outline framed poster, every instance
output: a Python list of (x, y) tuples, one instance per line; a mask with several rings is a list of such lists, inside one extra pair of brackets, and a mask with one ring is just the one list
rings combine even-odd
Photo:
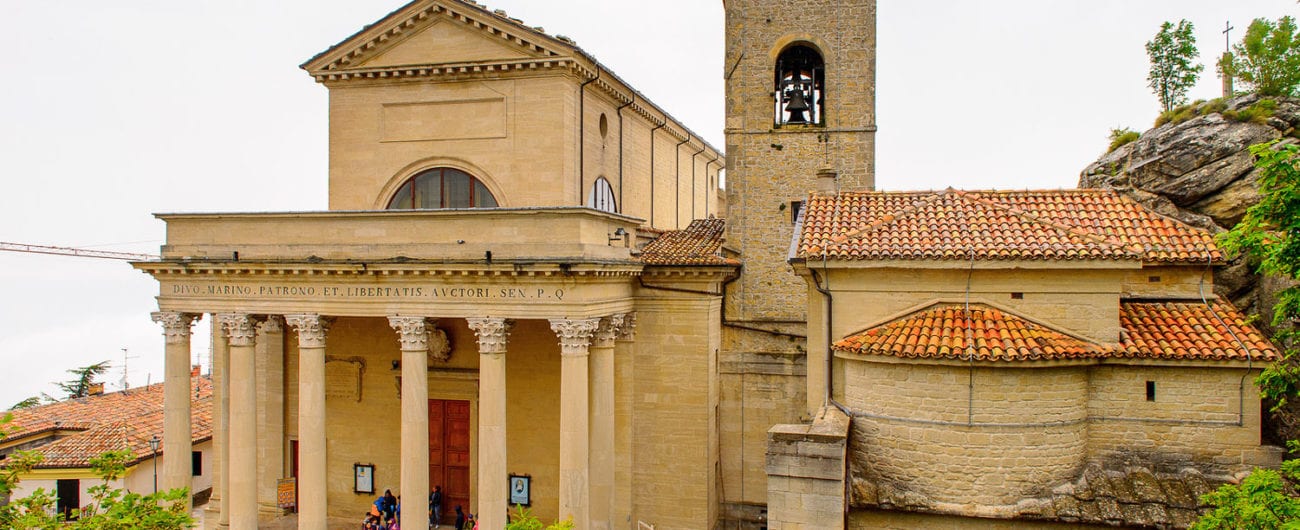
[(509, 477), (509, 504), (514, 505), (521, 505), (527, 507), (531, 505), (531, 479), (530, 475), (519, 475), (511, 474)]
[(374, 481), (374, 464), (362, 464), (358, 463), (354, 465), (354, 492), (358, 494), (375, 494)]

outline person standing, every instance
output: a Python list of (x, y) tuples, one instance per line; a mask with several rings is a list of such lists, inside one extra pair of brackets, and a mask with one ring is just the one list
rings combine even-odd
[(466, 520), (465, 515), (460, 505), (456, 505), (455, 510), (456, 516), (454, 529), (458, 530), (462, 530)]
[(440, 485), (435, 485), (433, 490), (430, 494), (429, 499), (430, 528), (440, 528), (441, 518), (441, 514), (442, 494)]

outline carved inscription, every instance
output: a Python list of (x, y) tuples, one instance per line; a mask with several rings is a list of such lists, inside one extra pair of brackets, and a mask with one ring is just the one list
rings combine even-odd
[(325, 369), (325, 377), (326, 381), (325, 392), (327, 399), (360, 402), (362, 398), (362, 376), (364, 372), (364, 361), (359, 358), (339, 358), (330, 356), (326, 358)]
[(164, 288), (164, 294), (173, 296), (214, 297), (231, 297), (255, 299), (347, 299), (352, 300), (383, 299), (424, 300), (428, 301), (447, 300), (545, 300), (564, 301), (566, 293), (565, 289), (553, 287), (519, 286), (500, 287), (490, 286), (451, 286), (437, 285), (390, 287), (310, 285), (245, 285), (199, 282), (172, 283)]

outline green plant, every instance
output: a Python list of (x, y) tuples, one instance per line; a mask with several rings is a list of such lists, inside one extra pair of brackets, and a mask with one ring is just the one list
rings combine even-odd
[(1201, 116), (1203, 116), (1215, 113), (1221, 113), (1228, 108), (1227, 102), (1222, 98), (1216, 98), (1201, 105), (1196, 109), (1196, 113)]
[(1268, 118), (1272, 117), (1276, 109), (1276, 101), (1269, 99), (1262, 99), (1248, 107), (1237, 111), (1227, 110), (1223, 111), (1223, 115), (1228, 118), (1237, 121), (1245, 123), (1254, 123), (1262, 125), (1266, 124)]
[[(1259, 174), (1260, 199), (1234, 228), (1218, 237), (1219, 245), (1228, 256), (1245, 256), (1251, 259), (1259, 273), (1294, 280), (1300, 279), (1300, 148), (1295, 145), (1277, 146), (1275, 142), (1250, 146)], [(1257, 469), (1238, 485), (1226, 485), (1202, 497), (1203, 501), (1214, 506), (1214, 510), (1201, 518), (1193, 527), (1200, 530), (1248, 528), (1255, 529), (1300, 528), (1300, 500), (1296, 487), (1300, 474), (1300, 460), (1290, 460), (1283, 463), (1280, 471)], [(1274, 307), (1275, 342), (1284, 348), (1284, 358), (1263, 370), (1256, 380), (1263, 396), (1274, 401), (1275, 411), (1300, 391), (1300, 370), (1297, 366), (1294, 345), (1297, 334), (1294, 324), (1300, 315), (1300, 286), (1291, 286), (1278, 294), (1279, 301)], [(1300, 449), (1296, 441), (1289, 441), (1288, 446), (1293, 453)]]
[(558, 521), (548, 526), (544, 525), (537, 517), (531, 514), (529, 510), (521, 505), (515, 505), (515, 509), (510, 515), (506, 530), (574, 530), (574, 524), (571, 518), (564, 521)]
[(1109, 135), (1110, 143), (1108, 147), (1107, 153), (1112, 152), (1122, 146), (1133, 142), (1140, 138), (1140, 133), (1127, 128), (1116, 128), (1111, 130)]
[(1186, 20), (1180, 20), (1176, 26), (1170, 22), (1166, 21), (1152, 40), (1147, 42), (1145, 46), (1150, 62), (1148, 85), (1159, 99), (1163, 110), (1168, 111), (1186, 101), (1187, 90), (1195, 85), (1197, 79), (1204, 66), (1194, 62), (1200, 54), (1196, 47), (1193, 24)]
[(1285, 16), (1275, 23), (1265, 18), (1255, 19), (1248, 28), (1241, 42), (1233, 46), (1234, 53), (1230, 64), (1225, 65), (1227, 71), (1262, 95), (1275, 96), (1296, 96), (1300, 87), (1300, 37), (1295, 20), (1289, 16)]
[(1179, 124), (1194, 118), (1198, 116), (1195, 104), (1187, 104), (1165, 111), (1160, 114), (1155, 122), (1154, 126), (1159, 127), (1166, 124)]

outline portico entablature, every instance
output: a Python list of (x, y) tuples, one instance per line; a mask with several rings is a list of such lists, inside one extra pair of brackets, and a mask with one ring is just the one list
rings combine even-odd
[(401, 314), (453, 317), (489, 314), (514, 319), (551, 318), (557, 315), (593, 317), (631, 311), (640, 265), (574, 266), (567, 274), (554, 267), (538, 271), (521, 265), (517, 271), (463, 269), (452, 271), (401, 269), (360, 265), (349, 270), (330, 265), (318, 270), (307, 264), (281, 265), (229, 264), (196, 269), (185, 264), (152, 262), (135, 264), (137, 268), (154, 276), (160, 282), (159, 306), (162, 310), (201, 313), (237, 312), (255, 314), (311, 313), (338, 316), (379, 317)]

